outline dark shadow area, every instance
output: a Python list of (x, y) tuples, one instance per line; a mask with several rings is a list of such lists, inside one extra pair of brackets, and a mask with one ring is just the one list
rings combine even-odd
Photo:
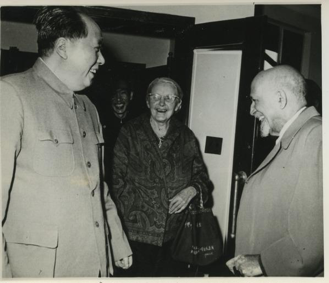
[(310, 79), (306, 79), (307, 92), (306, 95), (307, 105), (310, 106), (314, 106), (318, 112), (322, 115), (322, 91), (319, 85), (314, 81)]

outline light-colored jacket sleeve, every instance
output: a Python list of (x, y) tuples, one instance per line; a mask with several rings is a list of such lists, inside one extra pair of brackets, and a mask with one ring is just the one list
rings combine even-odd
[(104, 183), (104, 190), (106, 195), (105, 198), (105, 207), (107, 218), (108, 224), (110, 229), (111, 237), (111, 245), (113, 252), (114, 261), (117, 261), (128, 256), (133, 255), (129, 245), (128, 240), (122, 226), (121, 221), (118, 215), (116, 206), (111, 197), (110, 196), (108, 188), (106, 183)]
[(319, 124), (309, 132), (306, 139), (301, 141), (299, 145), (300, 149), (295, 153), (300, 155), (300, 163), (292, 170), (299, 170), (299, 177), (295, 189), (294, 195), (288, 211), (288, 232), (286, 236), (281, 238), (261, 253), (261, 261), (268, 276), (273, 276), (283, 274), (290, 276), (308, 276), (311, 274), (318, 274), (323, 266), (323, 197), (322, 132), (322, 128)]
[[(111, 197), (107, 183), (103, 181), (104, 192), (105, 208), (106, 215), (111, 236), (111, 249), (112, 247), (114, 261), (117, 261), (126, 257), (133, 255), (127, 238), (122, 226), (121, 221), (118, 215), (116, 206)], [(104, 152), (102, 152), (102, 163), (103, 177), (105, 173), (104, 166)], [(96, 110), (100, 131), (102, 135), (102, 129), (97, 111)]]
[[(14, 87), (0, 80), (0, 94), (1, 116), (1, 178), (2, 200), (2, 226), (5, 222), (6, 218), (6, 213), (9, 203), (9, 197), (14, 179), (16, 159), (18, 156), (21, 149), (21, 141), (23, 130), (23, 109), (22, 104), (15, 91)], [(3, 254), (2, 259), (3, 277), (12, 277), (10, 265), (10, 260), (7, 255), (6, 249), (6, 242), (3, 234), (2, 247)]]

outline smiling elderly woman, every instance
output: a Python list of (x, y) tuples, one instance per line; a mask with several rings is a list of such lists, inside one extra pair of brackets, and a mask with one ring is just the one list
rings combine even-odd
[(193, 198), (202, 191), (203, 200), (207, 198), (207, 191), (209, 180), (194, 134), (189, 128), (177, 120), (174, 115), (181, 107), (183, 94), (179, 85), (170, 78), (157, 78), (149, 85), (146, 98), (146, 104), (151, 111), (123, 125), (114, 149), (113, 176), (113, 191), (133, 251), (134, 261), (133, 265), (128, 276), (154, 277), (159, 276), (180, 276), (177, 272), (178, 263), (173, 261), (170, 254), (170, 247), (183, 215), (182, 211), (186, 208)]

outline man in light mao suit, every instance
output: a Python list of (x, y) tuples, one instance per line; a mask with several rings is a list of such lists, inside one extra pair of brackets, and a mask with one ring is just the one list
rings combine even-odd
[(69, 7), (46, 7), (37, 14), (36, 23), (38, 37), (39, 57), (33, 67), (26, 72), (2, 77), (0, 82), (1, 104), (2, 226), (3, 241), (2, 277), (105, 277), (112, 273), (112, 257), (118, 267), (129, 268), (132, 263), (132, 253), (118, 217), (115, 205), (110, 197), (107, 185), (101, 183), (100, 173), (103, 138), (96, 108), (86, 96), (74, 93), (89, 86), (99, 68), (105, 61), (100, 50), (102, 35), (98, 25), (88, 16)]

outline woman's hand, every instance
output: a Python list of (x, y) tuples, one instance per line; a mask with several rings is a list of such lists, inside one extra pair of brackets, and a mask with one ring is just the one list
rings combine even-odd
[(169, 201), (169, 213), (171, 214), (175, 213), (179, 213), (187, 207), (191, 200), (197, 193), (196, 189), (195, 188), (190, 186), (186, 188), (181, 191), (171, 199)]

